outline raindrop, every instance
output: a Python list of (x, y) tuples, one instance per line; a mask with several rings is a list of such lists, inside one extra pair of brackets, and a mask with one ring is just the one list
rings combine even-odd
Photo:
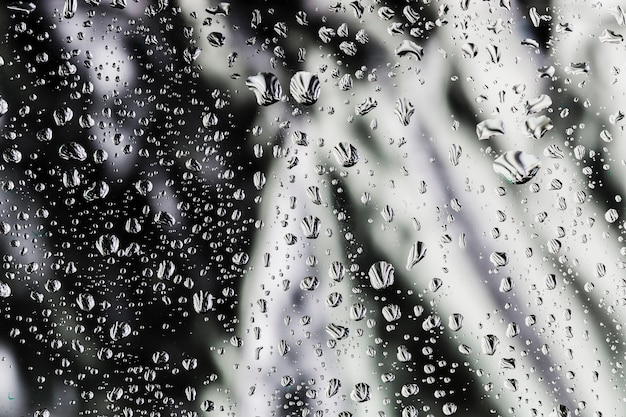
[(290, 87), (290, 92), (293, 97), (299, 104), (308, 105), (314, 104), (319, 98), (321, 88), (318, 76), (306, 71), (299, 71), (291, 78)]
[(496, 351), (499, 344), (499, 340), (498, 337), (492, 334), (488, 334), (483, 337), (481, 341), (481, 347), (484, 354), (489, 355), (494, 355)]
[(548, 108), (552, 105), (552, 101), (550, 97), (546, 94), (542, 94), (534, 99), (528, 100), (526, 103), (526, 114), (528, 115), (540, 112)]
[(311, 186), (307, 188), (306, 193), (307, 195), (314, 204), (319, 205), (323, 202), (322, 201), (320, 190), (319, 187), (315, 186)]
[(365, 402), (371, 400), (371, 389), (369, 385), (365, 383), (357, 383), (354, 387), (350, 394), (350, 398), (354, 401), (359, 402)]
[(212, 309), (213, 305), (213, 301), (214, 299), (212, 295), (206, 291), (200, 290), (193, 295), (192, 300), (194, 310), (199, 314), (206, 313)]
[(412, 245), (407, 259), (406, 268), (408, 270), (410, 270), (425, 257), (427, 250), (426, 246), (422, 241), (417, 241)]
[(619, 218), (619, 214), (617, 210), (613, 208), (607, 210), (604, 215), (605, 218), (608, 223), (614, 223)]
[(60, 157), (65, 160), (71, 160), (84, 161), (87, 159), (88, 155), (84, 147), (76, 142), (68, 142), (70, 143), (60, 145), (58, 153)]
[(504, 135), (505, 131), (504, 122), (500, 119), (487, 119), (476, 124), (476, 134), (479, 140), (489, 139), (494, 136), (500, 135)]
[(395, 304), (390, 304), (382, 308), (382, 314), (386, 321), (391, 322), (399, 320), (401, 317), (401, 310), (399, 306)]
[(544, 279), (545, 286), (548, 290), (552, 290), (556, 288), (557, 283), (556, 276), (553, 274), (547, 274)]
[(344, 167), (352, 167), (357, 163), (359, 159), (359, 155), (356, 148), (352, 144), (345, 142), (341, 142), (336, 146), (334, 148), (334, 154), (338, 162)]
[(461, 146), (456, 144), (452, 144), (449, 149), (449, 161), (452, 166), (458, 166), (459, 160), (461, 156), (462, 152), (462, 150)]
[(463, 325), (463, 323), (464, 317), (459, 313), (454, 313), (449, 316), (448, 327), (453, 331), (457, 331), (461, 329)]
[(386, 288), (390, 286), (394, 283), (394, 273), (395, 273), (393, 265), (385, 261), (379, 261), (371, 266), (368, 273), (369, 278), (371, 284), (373, 288), (378, 290)]
[(497, 267), (507, 266), (508, 262), (508, 257), (506, 253), (504, 252), (493, 252), (490, 256), (490, 260), (493, 265)]
[(300, 288), (303, 290), (308, 291), (312, 291), (316, 289), (319, 285), (319, 280), (317, 277), (313, 276), (308, 276), (303, 279), (300, 283)]
[(331, 378), (328, 382), (326, 389), (326, 394), (329, 398), (337, 394), (341, 386), (341, 383), (339, 379), (335, 378)]
[(530, 136), (537, 140), (544, 136), (546, 132), (552, 129), (554, 126), (551, 119), (544, 115), (540, 115), (540, 116), (528, 118), (525, 123), (526, 133)]
[(377, 107), (378, 104), (377, 101), (370, 97), (366, 99), (361, 103), (355, 106), (355, 113), (358, 115), (362, 116), (367, 114)]
[(105, 256), (114, 254), (118, 251), (120, 242), (118, 237), (114, 235), (110, 234), (106, 234), (101, 236), (97, 239), (95, 244), (96, 248), (100, 253), (100, 254)]
[(131, 327), (128, 323), (120, 321), (116, 321), (111, 327), (109, 332), (110, 336), (113, 341), (118, 341), (130, 335), (131, 331)]
[(349, 334), (349, 329), (343, 326), (338, 325), (333, 323), (332, 323), (328, 325), (327, 325), (325, 329), (328, 334), (334, 339), (337, 340), (341, 340), (346, 338)]
[(415, 108), (411, 102), (406, 98), (401, 98), (396, 101), (395, 105), (395, 109), (394, 113), (403, 126), (408, 126), (413, 115), (415, 111)]
[(82, 293), (78, 295), (76, 300), (78, 307), (82, 310), (87, 312), (92, 310), (95, 306), (95, 300), (93, 296), (91, 294), (87, 293)]
[(0, 298), (6, 298), (10, 296), (12, 292), (10, 287), (7, 283), (0, 281)]
[(423, 55), (424, 55), (423, 48), (414, 42), (409, 40), (404, 40), (394, 51), (397, 56), (402, 57), (406, 56), (410, 57), (414, 57), (418, 61), (422, 59)]
[(309, 145), (309, 141), (308, 136), (305, 132), (300, 131), (296, 131), (291, 134), (291, 136), (292, 142), (297, 145), (302, 146), (307, 146)]
[(282, 94), (282, 89), (277, 78), (273, 73), (262, 72), (248, 78), (245, 85), (255, 94), (258, 105), (268, 106), (279, 101)]
[(367, 311), (366, 307), (361, 303), (356, 303), (351, 306), (350, 311), (350, 318), (355, 321), (359, 321), (365, 318)]
[(318, 217), (310, 216), (305, 216), (301, 222), (301, 228), (303, 233), (306, 238), (311, 239), (316, 239), (319, 235), (321, 227), (321, 221)]
[(521, 151), (508, 151), (503, 154), (494, 160), (493, 164), (493, 168), (495, 172), (501, 175), (508, 181), (514, 184), (524, 184), (534, 177), (538, 171), (541, 165), (539, 158), (532, 154)]

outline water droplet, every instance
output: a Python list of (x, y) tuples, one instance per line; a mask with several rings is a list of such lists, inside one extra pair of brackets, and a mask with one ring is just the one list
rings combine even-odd
[(406, 56), (410, 57), (414, 57), (418, 61), (422, 59), (424, 53), (423, 48), (414, 42), (409, 40), (404, 40), (394, 51), (397, 56), (402, 57)]
[(463, 325), (464, 317), (459, 313), (454, 313), (449, 316), (448, 325), (448, 327), (453, 331), (457, 331), (461, 329)]
[(548, 108), (552, 105), (552, 101), (550, 97), (546, 94), (542, 94), (534, 99), (528, 100), (526, 103), (526, 114), (528, 115), (540, 112)]
[(306, 238), (311, 239), (316, 239), (319, 235), (321, 227), (321, 221), (318, 217), (310, 216), (305, 216), (301, 222), (301, 228), (303, 233)]
[(378, 290), (386, 288), (390, 286), (394, 283), (394, 277), (395, 271), (393, 265), (385, 261), (380, 261), (373, 264), (369, 269), (368, 274), (371, 284), (373, 288)]
[(370, 97), (366, 99), (361, 103), (355, 106), (355, 113), (358, 115), (362, 116), (367, 114), (377, 107), (378, 104), (376, 100)]
[(7, 283), (0, 281), (0, 298), (6, 298), (10, 296), (12, 292), (10, 287)]
[(390, 304), (382, 308), (382, 314), (386, 321), (391, 322), (399, 320), (401, 317), (401, 310), (399, 306), (395, 304)]
[(347, 91), (352, 89), (353, 87), (353, 82), (352, 78), (350, 74), (346, 74), (340, 78), (339, 83), (339, 88), (343, 91)]
[(544, 150), (543, 154), (547, 157), (554, 159), (563, 159), (564, 157), (564, 153), (562, 149), (557, 145), (556, 144), (552, 144), (547, 147)]
[(118, 237), (114, 235), (110, 234), (104, 234), (97, 239), (95, 245), (100, 254), (105, 256), (114, 254), (118, 251), (120, 242)]
[(457, 410), (457, 406), (456, 404), (451, 402), (446, 402), (442, 407), (442, 411), (444, 415), (448, 416), (454, 414)]
[(7, 101), (2, 98), (0, 98), (0, 117), (4, 115), (8, 112), (9, 108)]
[(488, 334), (483, 337), (481, 341), (481, 347), (484, 354), (489, 355), (494, 355), (500, 342), (497, 336), (492, 334)]
[(76, 142), (69, 142), (60, 146), (58, 152), (60, 157), (65, 160), (71, 160), (84, 161), (87, 159), (88, 155), (84, 147)]
[(282, 90), (278, 79), (273, 73), (262, 72), (248, 78), (245, 85), (255, 94), (258, 105), (268, 106), (281, 100)]
[(357, 383), (354, 387), (350, 394), (350, 398), (354, 401), (362, 403), (371, 400), (371, 389), (369, 385), (365, 383)]
[(118, 341), (124, 338), (129, 336), (131, 332), (131, 327), (128, 323), (120, 321), (116, 321), (111, 327), (109, 332), (110, 336), (113, 341)]
[(507, 265), (508, 263), (508, 257), (506, 253), (504, 252), (493, 252), (490, 256), (490, 260), (493, 265), (497, 267), (501, 267)]
[(614, 223), (619, 218), (619, 214), (617, 210), (613, 208), (611, 208), (605, 212), (604, 216), (607, 222), (612, 223)]
[(367, 313), (367, 308), (361, 303), (356, 303), (351, 306), (350, 311), (350, 318), (355, 321), (359, 321), (365, 318), (365, 317)]
[(341, 340), (347, 338), (349, 334), (349, 329), (343, 326), (338, 325), (333, 323), (330, 323), (330, 324), (326, 326), (325, 330), (333, 339), (337, 340)]
[(336, 378), (332, 378), (328, 381), (326, 389), (326, 394), (329, 398), (337, 394), (341, 386), (341, 381)]
[(407, 259), (406, 268), (408, 270), (410, 270), (419, 262), (425, 257), (427, 250), (426, 246), (422, 241), (417, 241), (412, 245)]
[(306, 193), (307, 195), (314, 204), (319, 205), (322, 203), (321, 193), (319, 187), (315, 186), (311, 186), (307, 188)]
[(344, 167), (352, 167), (357, 163), (359, 159), (359, 155), (357, 150), (352, 144), (345, 142), (340, 142), (333, 150), (336, 158), (339, 163)]
[(537, 173), (541, 165), (539, 158), (532, 154), (521, 151), (507, 151), (502, 155), (495, 159), (493, 163), (493, 168), (495, 172), (503, 176), (508, 181), (514, 184), (524, 184), (534, 177)]
[(485, 140), (498, 135), (504, 135), (505, 129), (503, 121), (500, 119), (491, 118), (493, 119), (487, 119), (481, 122), (476, 125), (476, 134), (479, 140)]
[(415, 111), (415, 108), (411, 102), (406, 98), (401, 98), (396, 101), (395, 105), (395, 109), (394, 113), (403, 126), (408, 126), (413, 115)]
[(318, 76), (306, 71), (299, 71), (291, 78), (290, 85), (290, 92), (293, 97), (299, 104), (307, 105), (311, 105), (318, 101), (321, 88)]
[(525, 125), (526, 133), (530, 136), (537, 140), (544, 136), (547, 132), (553, 128), (554, 126), (551, 119), (544, 115), (541, 115), (536, 117), (531, 117), (526, 120)]
[(399, 362), (408, 362), (412, 359), (412, 355), (408, 349), (405, 345), (401, 345), (397, 347), (397, 351), (396, 356)]
[(452, 144), (449, 149), (449, 161), (452, 166), (458, 166), (459, 160), (462, 154), (462, 150), (461, 146), (456, 144)]
[(302, 146), (307, 146), (309, 145), (309, 141), (308, 136), (305, 132), (300, 131), (296, 131), (291, 134), (291, 136), (292, 142), (297, 145)]
[(197, 314), (201, 314), (206, 313), (212, 309), (214, 297), (206, 291), (200, 290), (193, 295), (192, 300), (193, 307)]
[(22, 1), (16, 1), (12, 2), (7, 5), (7, 9), (28, 14), (32, 13), (36, 8), (36, 4), (32, 2)]
[(91, 294), (87, 293), (80, 293), (77, 297), (76, 301), (79, 308), (82, 310), (87, 312), (92, 310), (95, 306), (95, 300), (93, 296)]
[(64, 18), (68, 19), (72, 18), (75, 14), (77, 9), (77, 0), (65, 0), (64, 6), (63, 13)]
[(319, 284), (319, 280), (317, 277), (313, 276), (308, 276), (303, 279), (300, 283), (300, 288), (303, 290), (308, 291), (312, 291), (318, 288)]

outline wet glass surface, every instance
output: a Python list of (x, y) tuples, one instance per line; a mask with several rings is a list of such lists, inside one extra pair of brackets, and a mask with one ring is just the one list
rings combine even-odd
[(54, 0), (18, 1), (0, 4), (0, 380), (0, 416), (300, 416), (331, 417), (616, 416), (623, 414), (626, 298), (623, 194), (625, 173), (623, 64), (626, 15), (620, 2), (475, 0), (337, 1)]

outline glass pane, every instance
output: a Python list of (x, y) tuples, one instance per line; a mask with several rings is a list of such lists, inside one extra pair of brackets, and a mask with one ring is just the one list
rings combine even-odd
[(474, 0), (336, 1), (54, 0), (35, 2), (16, 0), (0, 4), (0, 242), (2, 262), (0, 281), (0, 416), (388, 416), (614, 416), (623, 412), (625, 339), (622, 330), (626, 300), (623, 192), (625, 175), (623, 62), (626, 15), (620, 2)]

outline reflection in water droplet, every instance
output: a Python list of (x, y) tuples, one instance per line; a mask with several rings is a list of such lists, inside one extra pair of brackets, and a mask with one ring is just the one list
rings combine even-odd
[(110, 336), (113, 341), (117, 341), (130, 335), (131, 331), (130, 325), (126, 322), (116, 321), (110, 329)]
[(500, 342), (497, 336), (492, 334), (488, 334), (483, 337), (481, 341), (481, 347), (484, 354), (489, 355), (494, 355)]
[(406, 265), (406, 270), (410, 270), (419, 262), (425, 257), (427, 250), (426, 245), (421, 241), (416, 241), (412, 246), (409, 252)]
[(359, 155), (356, 148), (352, 144), (345, 142), (341, 142), (336, 146), (334, 148), (334, 153), (337, 160), (343, 167), (352, 167), (357, 163), (359, 159)]
[(476, 133), (479, 140), (485, 140), (497, 135), (504, 135), (505, 131), (504, 125), (501, 119), (487, 119), (476, 124)]
[(262, 72), (248, 78), (246, 81), (246, 86), (255, 94), (258, 105), (268, 106), (279, 101), (282, 94), (282, 89), (278, 79), (273, 73)]
[(326, 331), (333, 339), (337, 340), (341, 340), (346, 338), (349, 334), (349, 329), (343, 326), (338, 325), (333, 323), (330, 324), (325, 327)]
[(301, 228), (305, 237), (309, 239), (315, 239), (319, 236), (321, 225), (321, 221), (318, 217), (310, 216), (306, 216), (301, 223)]
[(368, 274), (371, 284), (373, 288), (378, 290), (386, 288), (390, 286), (394, 283), (394, 279), (395, 271), (393, 265), (385, 261), (379, 261), (372, 265), (369, 270)]
[(350, 394), (350, 398), (354, 401), (359, 402), (365, 402), (370, 400), (371, 396), (371, 389), (369, 385), (365, 383), (357, 383), (354, 387)]
[(367, 114), (373, 110), (378, 105), (377, 101), (370, 97), (369, 97), (355, 107), (355, 113), (358, 115), (362, 116)]
[(415, 112), (415, 108), (411, 102), (406, 98), (401, 98), (396, 101), (395, 105), (395, 109), (394, 113), (399, 120), (404, 126), (408, 126), (411, 118)]
[(335, 378), (331, 378), (328, 382), (326, 389), (326, 394), (329, 398), (337, 394), (341, 386), (341, 382), (339, 379)]
[(299, 104), (308, 105), (314, 104), (319, 98), (321, 88), (318, 76), (306, 71), (299, 71), (291, 78), (290, 87), (290, 92), (293, 97)]
[(462, 150), (461, 146), (456, 144), (452, 144), (449, 149), (449, 162), (454, 166), (458, 166), (459, 160), (462, 154)]
[(414, 57), (418, 61), (422, 59), (424, 53), (423, 48), (414, 42), (409, 40), (404, 40), (394, 51), (397, 56), (402, 57), (406, 56), (410, 57)]
[(539, 139), (544, 136), (545, 133), (553, 128), (554, 126), (551, 119), (544, 115), (541, 115), (537, 117), (531, 117), (526, 120), (525, 125), (526, 133), (535, 139)]
[(526, 103), (526, 114), (528, 115), (532, 114), (537, 113), (546, 109), (552, 105), (552, 101), (550, 97), (546, 94), (542, 94), (534, 99), (528, 100)]
[(493, 164), (493, 168), (496, 173), (500, 174), (508, 181), (514, 184), (524, 184), (534, 177), (538, 171), (541, 165), (539, 158), (534, 155), (521, 151), (508, 151), (494, 160)]

